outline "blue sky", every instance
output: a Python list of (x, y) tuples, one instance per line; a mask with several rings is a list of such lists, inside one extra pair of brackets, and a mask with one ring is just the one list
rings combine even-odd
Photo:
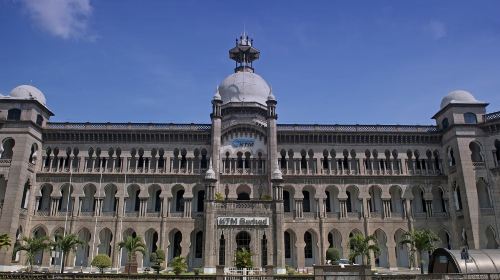
[(234, 45), (234, 40), (245, 28), (261, 51), (261, 59), (254, 64), (256, 71), (270, 83), (277, 98), (280, 123), (403, 124), (433, 124), (432, 115), (437, 112), (441, 98), (451, 90), (462, 89), (470, 91), (480, 100), (491, 102), (488, 111), (500, 111), (500, 1), (215, 1), (182, 1), (10, 0), (0, 0), (0, 92), (7, 95), (15, 85), (32, 83), (45, 93), (49, 107), (55, 114), (52, 121), (209, 123), (210, 101), (217, 85), (233, 71), (234, 65), (226, 52)]

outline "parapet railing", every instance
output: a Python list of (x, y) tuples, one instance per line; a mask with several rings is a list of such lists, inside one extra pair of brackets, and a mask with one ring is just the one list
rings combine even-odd
[(105, 123), (92, 123), (88, 122), (84, 123), (76, 122), (77, 123), (69, 122), (48, 122), (46, 128), (51, 129), (87, 129), (91, 130), (100, 129), (105, 130), (112, 129), (116, 129), (120, 130), (127, 129), (152, 130), (172, 130), (176, 131), (179, 130), (183, 131), (187, 130), (192, 131), (205, 131), (210, 130), (211, 126), (210, 124), (194, 124), (196, 123), (188, 124), (160, 123), (113, 123), (109, 122)]
[(439, 130), (437, 126), (415, 125), (343, 125), (339, 124), (329, 125), (313, 124), (309, 125), (295, 124), (278, 124), (278, 131), (315, 131), (322, 132), (320, 131), (343, 132), (412, 132), (419, 133), (438, 132)]
[(484, 118), (485, 122), (496, 120), (500, 119), (500, 111), (495, 112), (489, 113), (484, 115)]

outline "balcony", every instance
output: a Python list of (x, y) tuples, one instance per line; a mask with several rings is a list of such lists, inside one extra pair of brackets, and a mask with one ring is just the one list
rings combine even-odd
[(239, 201), (235, 200), (226, 200), (228, 201), (216, 202), (215, 207), (218, 212), (238, 213), (245, 214), (259, 214), (257, 213), (266, 214), (270, 214), (272, 209), (272, 201), (254, 200), (243, 200)]
[(347, 212), (347, 219), (355, 220), (359, 220), (361, 217), (361, 213), (357, 212)]

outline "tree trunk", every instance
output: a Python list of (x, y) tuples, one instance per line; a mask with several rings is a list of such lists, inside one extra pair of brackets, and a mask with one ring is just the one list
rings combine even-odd
[(64, 273), (66, 258), (67, 258), (67, 254), (65, 253), (63, 253), (63, 255), (61, 267), (61, 273)]
[(419, 258), (420, 266), (421, 274), (424, 274), (424, 265), (422, 251), (419, 251)]

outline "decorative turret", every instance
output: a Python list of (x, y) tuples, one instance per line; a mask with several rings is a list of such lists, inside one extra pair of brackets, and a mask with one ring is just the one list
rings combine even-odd
[(270, 118), (276, 119), (277, 117), (276, 110), (276, 106), (277, 102), (275, 97), (272, 92), (272, 88), (270, 86), (269, 94), (266, 102), (267, 106), (267, 110), (268, 112), (267, 117)]
[(253, 47), (253, 39), (249, 38), (249, 36), (244, 32), (236, 41), (236, 46), (229, 50), (229, 57), (236, 62), (235, 72), (254, 72), (253, 61), (258, 59), (260, 56), (260, 51)]
[(219, 87), (217, 87), (216, 90), (216, 92), (213, 97), (212, 102), (213, 107), (212, 112), (212, 118), (217, 117), (215, 118), (220, 118), (221, 116), (221, 106), (223, 102), (221, 96), (219, 92)]

